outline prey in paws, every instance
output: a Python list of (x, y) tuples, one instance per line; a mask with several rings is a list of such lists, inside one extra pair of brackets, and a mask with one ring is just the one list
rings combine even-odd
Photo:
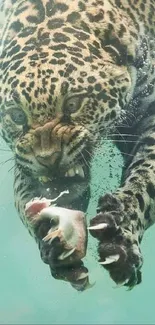
[(85, 215), (82, 211), (68, 209), (52, 205), (54, 200), (49, 200), (45, 198), (40, 199), (36, 198), (26, 204), (25, 212), (30, 221), (35, 233), (36, 239), (39, 245), (42, 260), (50, 266), (51, 273), (54, 278), (70, 282), (73, 287), (78, 291), (82, 291), (92, 286), (89, 282), (88, 269), (83, 264), (81, 260), (86, 255), (87, 243), (87, 231)]
[(54, 266), (69, 265), (74, 263), (80, 260), (84, 257), (86, 253), (87, 243), (87, 232), (85, 216), (83, 212), (77, 210), (73, 210), (55, 206), (50, 204), (54, 201), (44, 198), (40, 199), (36, 198), (26, 204), (25, 212), (27, 216), (31, 219), (31, 223), (34, 230), (36, 236), (39, 241), (41, 256), (45, 263), (50, 264)]

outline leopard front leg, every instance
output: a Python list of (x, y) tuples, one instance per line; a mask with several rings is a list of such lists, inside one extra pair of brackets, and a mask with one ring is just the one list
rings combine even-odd
[(155, 134), (154, 130), (155, 120), (153, 124), (152, 119), (145, 122), (147, 127), (146, 131), (144, 130), (132, 152), (133, 158), (124, 173), (124, 180), (121, 187), (113, 194), (107, 194), (99, 199), (97, 212), (97, 216), (90, 221), (90, 227), (89, 227), (91, 235), (97, 238), (99, 242), (98, 248), (99, 262), (102, 266), (108, 270), (112, 279), (118, 284), (127, 285), (130, 289), (141, 282), (141, 269), (143, 262), (140, 245), (145, 230), (154, 223), (155, 219)]

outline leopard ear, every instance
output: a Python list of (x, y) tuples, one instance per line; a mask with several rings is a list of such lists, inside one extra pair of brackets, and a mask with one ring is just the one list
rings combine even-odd
[[(14, 7), (13, 8), (13, 4), (14, 0), (0, 0), (0, 45), (1, 47), (1, 43), (3, 32), (3, 28), (6, 23), (7, 19)], [(8, 33), (9, 37), (10, 39), (11, 34), (12, 33)], [(1, 52), (1, 48), (0, 50)]]
[(120, 39), (117, 34), (113, 31), (111, 31), (106, 38), (102, 36), (101, 41), (101, 45), (103, 49), (104, 50), (109, 54), (114, 63), (118, 66), (124, 66), (131, 65), (134, 63), (135, 57), (136, 55), (134, 46), (128, 41), (128, 37), (124, 37), (124, 39)]

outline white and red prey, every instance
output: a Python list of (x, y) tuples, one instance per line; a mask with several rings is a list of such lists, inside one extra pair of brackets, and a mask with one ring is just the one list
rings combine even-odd
[(57, 264), (70, 264), (77, 261), (82, 259), (86, 255), (87, 241), (87, 231), (85, 214), (81, 211), (68, 209), (67, 208), (59, 207), (53, 204), (57, 199), (65, 193), (69, 193), (66, 191), (61, 193), (58, 197), (53, 200), (51, 200), (44, 198), (35, 198), (27, 203), (25, 207), (25, 212), (29, 219), (33, 226), (34, 225), (42, 220), (49, 219), (51, 222), (51, 227), (48, 231), (46, 235), (41, 240), (50, 246), (51, 246), (54, 239), (58, 238), (62, 244), (63, 250), (57, 259)]

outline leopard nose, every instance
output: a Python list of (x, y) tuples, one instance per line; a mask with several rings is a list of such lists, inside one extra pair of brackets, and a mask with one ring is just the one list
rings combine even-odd
[(53, 129), (53, 122), (49, 122), (44, 125), (44, 126), (36, 128), (33, 134), (33, 147), (32, 149), (36, 158), (40, 164), (41, 164), (48, 167), (57, 167), (60, 162), (62, 151), (61, 137), (58, 136), (55, 129)]
[(57, 151), (53, 152), (49, 152), (47, 153), (41, 152), (36, 155), (36, 158), (40, 164), (45, 166), (50, 167), (56, 168), (59, 165), (61, 157), (61, 153), (60, 151)]

